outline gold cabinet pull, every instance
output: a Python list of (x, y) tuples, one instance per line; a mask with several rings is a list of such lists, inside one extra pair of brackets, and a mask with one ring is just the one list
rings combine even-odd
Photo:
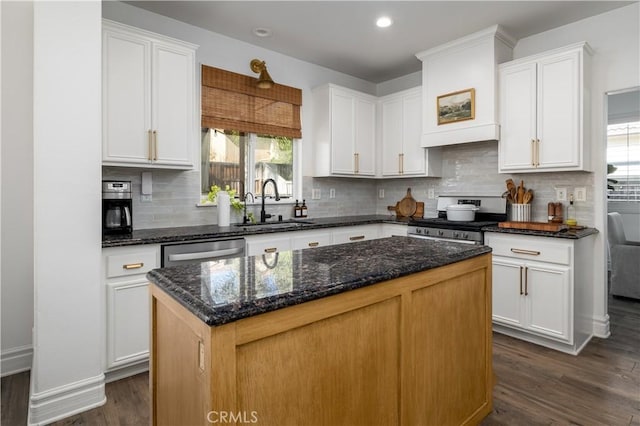
[(522, 278), (523, 266), (520, 266), (520, 276), (519, 274), (520, 279), (519, 281), (520, 295), (523, 295), (522, 280)]
[(398, 173), (401, 174), (402, 174), (402, 160), (401, 158), (402, 154), (398, 154)]
[(151, 161), (152, 161), (153, 143), (152, 136), (152, 132), (149, 128), (148, 133), (148, 160)]
[(274, 253), (278, 250), (277, 249), (276, 247), (271, 247), (273, 248), (265, 248), (264, 251), (266, 253)]
[(354, 153), (354, 170), (355, 174), (358, 174), (359, 172), (359, 153)]
[(155, 129), (153, 132), (154, 146), (154, 153), (153, 160), (156, 161), (157, 161), (158, 157), (158, 133)]
[(537, 256), (541, 254), (541, 252), (539, 251), (528, 250), (515, 248), (511, 248), (511, 252), (518, 254), (523, 254)]
[(319, 242), (309, 242), (308, 245), (310, 247), (317, 247), (319, 244)]
[(401, 174), (404, 174), (404, 154), (401, 154)]
[(525, 267), (524, 270), (524, 281), (525, 285), (524, 294), (526, 296), (528, 296), (528, 267)]
[(365, 236), (364, 235), (361, 235), (357, 236), (353, 236), (349, 238), (351, 240), (349, 241), (354, 241), (361, 240), (365, 239)]
[(536, 139), (536, 162), (535, 166), (538, 167), (540, 164), (539, 154), (540, 148), (540, 143), (539, 139)]
[(142, 268), (144, 265), (144, 263), (143, 262), (139, 262), (137, 263), (125, 264), (123, 265), (123, 269), (127, 270), (138, 269)]
[(533, 139), (531, 139), (531, 163), (532, 167), (535, 167), (536, 165), (535, 146), (535, 140)]

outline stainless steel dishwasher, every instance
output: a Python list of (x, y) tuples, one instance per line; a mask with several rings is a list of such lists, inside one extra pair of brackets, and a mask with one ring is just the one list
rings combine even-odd
[(202, 240), (191, 242), (181, 242), (166, 244), (162, 244), (161, 249), (162, 259), (161, 266), (164, 267), (217, 260), (234, 257), (245, 256), (245, 242), (244, 238), (236, 238), (234, 239), (208, 240)]

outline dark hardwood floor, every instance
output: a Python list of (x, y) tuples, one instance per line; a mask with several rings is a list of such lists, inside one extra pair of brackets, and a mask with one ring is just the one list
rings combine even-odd
[[(494, 333), (494, 371), (498, 379), (494, 391), (494, 411), (482, 422), (482, 426), (507, 425), (574, 425), (597, 426), (640, 425), (640, 302), (623, 299), (610, 299), (611, 337), (607, 339), (594, 338), (577, 357), (568, 355)], [(149, 407), (148, 374), (141, 374), (106, 385), (107, 403), (103, 406), (54, 423), (54, 425), (133, 426), (149, 424)], [(6, 426), (26, 425), (29, 376), (27, 372), (3, 378), (1, 382), (1, 425)]]

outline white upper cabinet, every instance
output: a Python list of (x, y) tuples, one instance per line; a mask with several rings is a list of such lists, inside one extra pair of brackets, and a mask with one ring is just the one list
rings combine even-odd
[(375, 173), (376, 121), (376, 97), (330, 84), (313, 89), (314, 109), (314, 134), (316, 154), (316, 176), (353, 176), (374, 177)]
[(590, 49), (586, 43), (578, 43), (564, 48), (502, 64), (499, 68), (499, 102), (501, 133), (499, 148), (499, 172), (522, 172), (590, 170), (588, 119), (589, 108), (587, 83), (590, 58)]
[(193, 149), (196, 144), (197, 127), (195, 97), (195, 51), (197, 46), (110, 21), (103, 20), (103, 165), (188, 169), (194, 167)]
[(436, 148), (428, 150), (421, 147), (422, 127), (422, 88), (418, 87), (380, 98), (379, 103), (380, 118), (381, 170), (382, 177), (394, 177), (439, 176), (441, 171), (441, 162), (440, 151)]
[[(422, 62), (423, 111), (422, 146), (426, 148), (487, 140), (498, 140), (500, 136), (498, 120), (497, 97), (498, 92), (496, 75), (498, 64), (512, 59), (512, 50), (516, 40), (504, 32), (500, 26), (495, 25), (486, 29), (416, 54)], [(439, 122), (438, 100), (441, 96), (471, 89), (475, 91), (474, 113), (473, 118), (445, 123)]]

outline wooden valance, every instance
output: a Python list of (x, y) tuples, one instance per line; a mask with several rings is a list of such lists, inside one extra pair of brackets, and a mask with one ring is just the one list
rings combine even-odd
[(294, 138), (301, 138), (300, 108), (302, 104), (302, 93), (300, 89), (275, 83), (270, 89), (260, 89), (256, 87), (257, 78), (228, 71), (208, 66), (202, 65), (201, 75), (202, 87), (202, 118), (201, 123), (202, 127), (215, 128), (262, 134), (273, 136), (284, 136)]

